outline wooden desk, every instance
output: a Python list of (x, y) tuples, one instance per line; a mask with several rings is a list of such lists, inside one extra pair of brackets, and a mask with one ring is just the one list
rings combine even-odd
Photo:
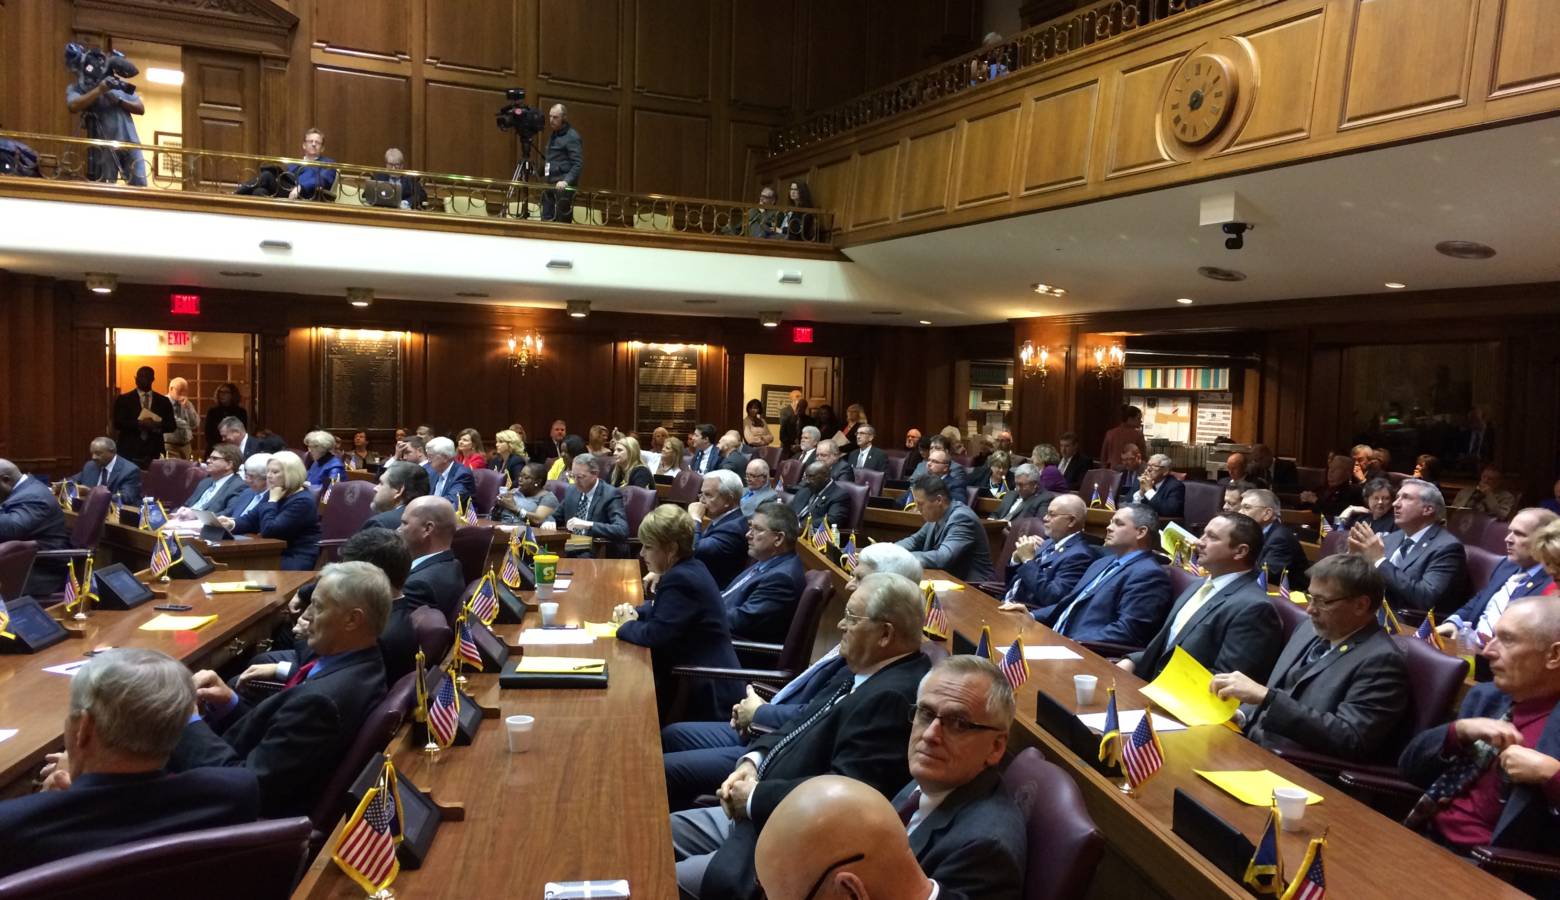
[[(1160, 735), (1165, 757), (1165, 767), (1131, 799), (1119, 790), (1120, 779), (1107, 779), (1035, 722), (1036, 691), (1040, 690), (1077, 712), (1103, 712), (1106, 701), (1105, 689), (1114, 677), (1120, 709), (1142, 709), (1145, 704), (1138, 692), (1143, 682), (1074, 642), (1055, 634), (1022, 612), (998, 612), (997, 600), (970, 587), (938, 595), (954, 630), (974, 642), (983, 624), (990, 625), (995, 643), (1003, 648), (1020, 632), (1027, 646), (1065, 645), (1084, 658), (1071, 661), (1030, 661), (1031, 679), (1017, 691), (1019, 715), (1010, 739), (1017, 746), (1034, 746), (1069, 773), (1080, 786), (1091, 814), (1105, 835), (1112, 856), (1136, 870), (1136, 875), (1107, 859), (1101, 866), (1090, 896), (1126, 896), (1146, 884), (1169, 898), (1250, 898), (1247, 892), (1172, 833), (1173, 790), (1179, 787), (1255, 841), (1266, 821), (1266, 809), (1246, 806), (1194, 773), (1193, 769), (1244, 770), (1268, 769), (1326, 798), (1309, 809), (1299, 831), (1281, 834), (1287, 876), (1293, 877), (1309, 840), (1331, 826), (1326, 859), (1329, 892), (1341, 897), (1520, 897), (1525, 895), (1224, 727), (1201, 727)], [(1101, 678), (1095, 704), (1077, 709), (1072, 676), (1084, 672)], [(828, 568), (841, 589), (845, 575), (805, 546), (798, 548), (808, 568)], [(956, 580), (941, 572), (928, 572), (926, 576)]]
[[(231, 540), (208, 542), (196, 537), (180, 537), (181, 541), (196, 544), (205, 555), (234, 569), (241, 568), (272, 571), (281, 569), (281, 557), (287, 546), (285, 541), (251, 535), (240, 535)], [(148, 567), (155, 542), (155, 533), (110, 521), (106, 526), (96, 554), (98, 565), (122, 563), (135, 572)], [(77, 512), (65, 512), (67, 530), (74, 528)]]
[[(17, 735), (0, 743), (0, 797), (26, 791), (48, 753), (63, 749), (62, 729), (68, 703), (70, 677), (42, 671), (46, 668), (80, 660), (85, 651), (100, 646), (139, 647), (163, 651), (194, 668), (216, 667), (249, 650), (257, 639), (271, 634), (276, 613), (302, 585), (316, 577), (312, 572), (223, 570), (202, 579), (211, 582), (251, 580), (276, 585), (277, 591), (205, 596), (198, 581), (172, 581), (167, 600), (150, 601), (128, 612), (93, 611), (81, 638), (69, 638), (37, 654), (0, 656), (0, 727), (20, 729)], [(161, 601), (191, 604), (189, 615), (217, 614), (219, 619), (194, 632), (151, 632), (138, 630), (140, 625), (161, 614), (152, 608)]]
[[(499, 707), (502, 716), (525, 714), (537, 717), (532, 751), (509, 755), (502, 718), (484, 721), (472, 745), (443, 751), (434, 762), (400, 736), (391, 743), (397, 768), (441, 801), (465, 803), (465, 821), (443, 823), (422, 868), (401, 873), (391, 889), (400, 897), (439, 898), (539, 897), (546, 881), (627, 878), (634, 897), (671, 898), (677, 895), (649, 650), (608, 639), (592, 645), (538, 648), (537, 654), (607, 658), (610, 683), (608, 690), (498, 690), (495, 675), (472, 675), (470, 689), (480, 704)], [(616, 603), (641, 601), (637, 560), (570, 560), (573, 582), (567, 591), (556, 595), (564, 622), (606, 621)], [(364, 893), (329, 860), (340, 833), (339, 825), (295, 892), (294, 898), (361, 900)], [(513, 638), (514, 628), (498, 630)]]

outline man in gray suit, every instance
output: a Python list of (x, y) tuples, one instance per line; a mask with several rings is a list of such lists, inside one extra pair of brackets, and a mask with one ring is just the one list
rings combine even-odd
[(1033, 464), (1025, 463), (1013, 470), (1016, 489), (1005, 494), (998, 508), (991, 518), (997, 520), (1008, 521), (1039, 516), (1044, 514), (1050, 502), (1056, 495), (1040, 487), (1040, 471)]
[(751, 518), (761, 504), (778, 499), (771, 482), (771, 475), (768, 463), (762, 457), (753, 457), (746, 466), (744, 481), (744, 488), (740, 501), (741, 514), (745, 518)]
[(98, 437), (91, 441), (89, 447), (90, 459), (79, 473), (67, 479), (72, 483), (86, 489), (101, 486), (108, 488), (115, 503), (130, 505), (140, 504), (141, 498), (141, 472), (134, 462), (118, 455), (115, 441), (107, 437)]
[(1254, 680), (1266, 682), (1283, 644), (1281, 621), (1263, 589), (1258, 583), (1254, 565), (1261, 552), (1262, 538), (1260, 525), (1241, 513), (1226, 513), (1211, 520), (1198, 543), (1199, 562), (1210, 574), (1204, 582), (1187, 590), (1175, 603), (1164, 626), (1144, 650), (1122, 659), (1117, 665), (1150, 681), (1159, 675), (1178, 645), (1212, 672), (1243, 672)]
[(182, 506), (180, 511), (209, 511), (222, 514), (246, 486), (239, 470), (243, 460), (237, 448), (230, 444), (221, 443), (214, 446), (208, 454), (206, 467), (207, 476), (201, 480)]
[[(575, 535), (608, 541), (608, 554), (615, 558), (627, 556), (628, 529), (623, 496), (601, 477), (601, 459), (590, 452), (575, 456), (572, 465), (574, 483), (568, 486), (563, 502), (558, 504), (553, 521)], [(589, 556), (592, 551), (587, 544), (577, 549), (566, 549), (567, 556)]]
[(911, 490), (917, 509), (925, 523), (916, 533), (895, 543), (911, 552), (926, 569), (944, 569), (957, 578), (966, 582), (987, 581), (994, 578), (988, 540), (977, 514), (964, 503), (952, 503), (947, 483), (936, 475), (928, 474), (913, 480)]
[(1381, 762), (1406, 711), (1408, 694), (1405, 654), (1376, 621), (1385, 588), (1380, 574), (1359, 556), (1339, 554), (1321, 560), (1313, 570), (1308, 607), (1309, 622), (1300, 623), (1283, 650), (1265, 686), (1239, 671), (1215, 674), (1210, 688), (1222, 698), (1234, 697), (1241, 702), (1235, 717), (1249, 739), (1269, 749), (1298, 748), (1363, 763)]
[(1433, 610), (1441, 620), (1456, 612), (1472, 593), (1467, 568), (1466, 553), (1461, 543), (1438, 524), (1445, 517), (1446, 505), (1441, 491), (1429, 482), (1413, 478), (1402, 481), (1393, 504), (1393, 516), (1397, 530), (1384, 537), (1372, 531), (1368, 524), (1356, 523), (1350, 530), (1348, 538), (1349, 551), (1360, 555), (1377, 568), (1384, 580), (1386, 602), (1394, 608), (1420, 611)]

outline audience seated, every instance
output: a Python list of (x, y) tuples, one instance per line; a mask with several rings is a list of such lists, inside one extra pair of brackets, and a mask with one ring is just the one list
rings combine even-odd
[(990, 518), (1003, 521), (1009, 521), (1041, 515), (1056, 495), (1042, 486), (1040, 472), (1034, 465), (1026, 463), (1017, 467), (1013, 474), (1015, 488), (1003, 496), (997, 510)]
[(0, 877), (65, 857), (168, 834), (252, 822), (261, 814), (260, 786), (254, 773), (240, 769), (204, 768), (170, 774), (164, 767), (194, 709), (195, 693), (185, 666), (161, 652), (134, 647), (104, 650), (85, 663), (69, 680), (69, 702), (63, 725), (64, 753), (50, 754), (40, 792), (0, 802), (0, 834), (5, 834), (5, 852), (0, 854)]
[(526, 450), (523, 429), (513, 426), (496, 433), (494, 440), (495, 452), (487, 467), (503, 474), (504, 478), (501, 486), (512, 489), (518, 485), (521, 471), (529, 462)]
[(1139, 445), (1129, 443), (1124, 446), (1118, 459), (1120, 463), (1115, 467), (1118, 473), (1115, 485), (1115, 494), (1117, 506), (1132, 502), (1142, 488), (1142, 479), (1146, 469)]
[(705, 475), (701, 486), (700, 499), (690, 504), (688, 510), (695, 524), (694, 556), (708, 569), (718, 588), (724, 591), (748, 564), (747, 541), (748, 525), (740, 507), (742, 480), (728, 469), (717, 469)]
[(994, 578), (988, 540), (978, 516), (968, 505), (952, 503), (946, 483), (936, 475), (928, 474), (913, 481), (911, 491), (917, 509), (925, 524), (912, 535), (897, 542), (899, 546), (911, 551), (925, 568), (946, 570), (955, 578), (965, 581), (985, 581)]
[(739, 574), (722, 592), (728, 627), (734, 637), (760, 642), (781, 643), (785, 640), (799, 598), (805, 587), (803, 564), (795, 551), (800, 525), (790, 508), (772, 501), (760, 507), (746, 524), (746, 554), (754, 563)]
[(1228, 454), (1224, 466), (1226, 474), (1218, 479), (1219, 486), (1226, 486), (1235, 482), (1249, 482), (1247, 457), (1244, 453), (1236, 451)]
[(978, 489), (977, 498), (995, 498), (1000, 500), (1014, 489), (1014, 477), (1012, 472), (1011, 455), (1004, 451), (995, 451), (987, 457), (985, 464), (973, 471), (971, 481)]
[(306, 471), (300, 458), (294, 453), (285, 450), (271, 455), (266, 468), (267, 494), (247, 512), (234, 517), (220, 517), (221, 525), (236, 534), (257, 534), (262, 537), (286, 541), (287, 545), (283, 552), (281, 566), (285, 570), (312, 570), (318, 559), (321, 534), (317, 501), (305, 484)]
[(66, 479), (70, 483), (85, 489), (101, 486), (108, 488), (115, 503), (132, 506), (138, 505), (141, 500), (141, 470), (130, 460), (117, 455), (115, 441), (106, 437), (99, 437), (92, 440), (89, 446), (90, 459), (86, 462), (80, 472)]
[(1459, 493), (1453, 503), (1456, 507), (1467, 508), (1499, 520), (1505, 520), (1510, 517), (1515, 503), (1515, 496), (1502, 487), (1503, 475), (1499, 467), (1494, 465), (1485, 465), (1480, 471), (1479, 479), (1476, 485), (1465, 488)]
[(429, 483), (426, 470), (411, 462), (398, 460), (390, 463), (381, 474), (372, 499), (373, 515), (365, 521), (361, 530), (378, 529), (399, 530), (405, 509), (414, 500), (427, 495), (429, 491)]
[(1106, 531), (1104, 554), (1097, 559), (1077, 579), (1073, 590), (1051, 605), (1034, 610), (1033, 616), (1059, 633), (1079, 641), (1102, 641), (1133, 647), (1145, 647), (1163, 625), (1172, 600), (1172, 588), (1168, 574), (1152, 551), (1157, 542), (1157, 518), (1150, 506), (1134, 503), (1115, 510)]
[(206, 476), (197, 485), (178, 512), (207, 511), (218, 513), (225, 513), (237, 497), (245, 491), (245, 481), (240, 473), (242, 459), (236, 447), (230, 444), (220, 443), (210, 449), (206, 462)]
[(688, 436), (688, 448), (692, 456), (690, 463), (692, 469), (702, 475), (721, 467), (722, 454), (717, 444), (717, 438), (715, 426), (706, 422), (695, 426)]
[(556, 512), (559, 501), (555, 493), (546, 488), (547, 475), (545, 463), (531, 462), (521, 468), (513, 490), (501, 490), (495, 501), (494, 520), (504, 524), (522, 523), (534, 526), (538, 526), (552, 519)]
[(474, 477), (468, 467), (457, 461), (455, 445), (449, 438), (437, 437), (426, 441), (427, 468), (430, 480), (430, 495), (446, 499), (456, 510), (469, 501), (475, 490)]
[(674, 478), (681, 472), (684, 465), (684, 444), (682, 440), (669, 436), (665, 440), (661, 451), (655, 462), (654, 475)]
[(1259, 572), (1265, 572), (1269, 589), (1276, 591), (1287, 574), (1289, 588), (1303, 591), (1308, 583), (1307, 574), (1309, 562), (1294, 532), (1281, 521), (1281, 504), (1275, 493), (1265, 489), (1254, 489), (1243, 493), (1237, 510), (1252, 518), (1263, 528), (1262, 550), (1256, 562)]
[(337, 439), (329, 431), (317, 430), (308, 433), (303, 440), (310, 459), (306, 479), (309, 484), (317, 488), (322, 488), (345, 476), (345, 465), (336, 453)]
[(1443, 638), (1452, 638), (1463, 625), (1472, 628), (1482, 643), (1487, 641), (1494, 635), (1494, 627), (1511, 602), (1523, 597), (1548, 593), (1554, 582), (1535, 555), (1540, 544), (1553, 551), (1560, 550), (1560, 528), (1551, 527), (1560, 517), (1543, 508), (1528, 508), (1517, 513), (1510, 522), (1506, 538), (1506, 558), (1496, 567), (1487, 583), (1467, 603), (1436, 627)]
[(847, 448), (846, 461), (853, 470), (863, 469), (885, 473), (887, 466), (887, 454), (874, 446), (876, 431), (875, 426), (868, 423), (862, 423), (857, 426), (855, 436), (856, 444), (855, 448)]
[(1153, 454), (1149, 459), (1138, 481), (1137, 487), (1131, 496), (1132, 502), (1145, 503), (1151, 506), (1159, 517), (1166, 519), (1179, 518), (1184, 514), (1185, 490), (1180, 480), (1171, 474), (1171, 459), (1165, 454)]
[(1397, 752), (1390, 743), (1406, 713), (1409, 691), (1404, 653), (1377, 621), (1385, 587), (1379, 573), (1360, 557), (1341, 553), (1321, 560), (1313, 571), (1307, 619), (1295, 629), (1264, 684), (1239, 671), (1215, 673), (1210, 687), (1218, 696), (1240, 700), (1235, 719), (1249, 739), (1269, 749), (1301, 749), (1360, 763), (1381, 763), (1383, 754)]
[(406, 546), (411, 559), (410, 570), (401, 593), (407, 607), (429, 606), (439, 609), (453, 624), (466, 583), (461, 566), (450, 548), (457, 525), (453, 509), (448, 503), (430, 495), (414, 499), (404, 509), (398, 532)]
[(741, 435), (737, 431), (733, 430), (723, 434), (717, 443), (717, 451), (720, 457), (719, 467), (737, 475), (740, 479), (745, 471), (748, 458), (742, 451), (743, 444)]
[(1328, 458), (1324, 486), (1320, 492), (1302, 491), (1299, 496), (1302, 507), (1330, 519), (1338, 518), (1350, 507), (1363, 506), (1364, 502), (1359, 485), (1351, 479), (1352, 463), (1350, 457), (1340, 454), (1333, 454)]
[[(1048, 493), (1060, 493), (1072, 489), (1059, 465), (1062, 459), (1056, 448), (1047, 442), (1035, 446), (1032, 451), (1030, 463), (1036, 468), (1038, 481), (1041, 488)], [(1015, 470), (1015, 481), (1017, 476), (1017, 470)]]
[[(964, 505), (967, 493), (967, 471), (956, 462), (952, 461), (950, 451), (938, 445), (939, 438), (933, 437), (933, 448), (928, 453), (927, 458), (910, 480), (914, 481), (928, 474), (943, 481), (953, 503)], [(912, 492), (908, 491), (904, 495), (903, 506), (908, 509), (915, 501)]]
[(1400, 486), (1392, 507), (1395, 525), (1400, 529), (1384, 537), (1361, 522), (1352, 525), (1348, 539), (1350, 552), (1361, 554), (1381, 571), (1386, 585), (1387, 602), (1394, 607), (1420, 611), (1433, 610), (1439, 618), (1453, 614), (1471, 593), (1465, 551), (1461, 543), (1438, 523), (1445, 517), (1445, 501), (1437, 488), (1416, 479), (1407, 479)]
[(610, 482), (614, 488), (630, 486), (654, 490), (654, 477), (648, 466), (644, 463), (637, 438), (626, 436), (614, 441), (612, 445), (614, 460)]
[(1224, 485), (1224, 498), (1221, 511), (1227, 513), (1240, 511), (1240, 504), (1245, 492), (1257, 489), (1254, 484), (1244, 481), (1233, 481)]
[(816, 527), (818, 522), (826, 519), (829, 525), (841, 528), (846, 526), (850, 514), (849, 500), (845, 490), (830, 478), (828, 465), (816, 459), (805, 467), (803, 478), (789, 505), (806, 531)]
[(751, 517), (760, 505), (779, 498), (771, 482), (771, 471), (769, 465), (763, 458), (755, 457), (748, 462), (745, 472), (744, 487), (740, 502), (741, 511), (744, 517)]
[(1252, 446), (1248, 479), (1259, 486), (1274, 490), (1293, 490), (1298, 484), (1298, 472), (1293, 461), (1278, 459), (1270, 447), (1265, 444), (1257, 443)]
[(907, 431), (904, 443), (905, 456), (902, 466), (902, 476), (909, 477), (924, 462), (925, 454), (930, 448), (930, 436), (924, 436), (922, 431), (916, 428), (912, 428)]
[(247, 461), (255, 453), (276, 453), (286, 448), (282, 439), (272, 436), (262, 438), (249, 434), (244, 420), (236, 416), (230, 416), (221, 420), (218, 427), (222, 442), (231, 444), (237, 448), (242, 458)]
[[(628, 527), (623, 496), (601, 478), (602, 463), (599, 457), (588, 453), (580, 453), (575, 456), (571, 465), (573, 483), (568, 486), (563, 502), (556, 509), (553, 516), (553, 525), (563, 527), (573, 534), (607, 541), (609, 555), (624, 556), (627, 552)], [(565, 553), (570, 556), (586, 556), (592, 554), (591, 546), (568, 548)]]
[(807, 424), (800, 429), (798, 441), (796, 458), (804, 470), (817, 458), (817, 448), (821, 438), (821, 432), (815, 425)]
[(1007, 567), (1006, 590), (1002, 610), (1034, 610), (1051, 607), (1069, 595), (1095, 559), (1094, 551), (1082, 534), (1086, 518), (1086, 508), (1081, 498), (1074, 494), (1065, 494), (1051, 499), (1043, 517), (1046, 539), (1030, 534), (1017, 539), (1011, 560), (1003, 561)]

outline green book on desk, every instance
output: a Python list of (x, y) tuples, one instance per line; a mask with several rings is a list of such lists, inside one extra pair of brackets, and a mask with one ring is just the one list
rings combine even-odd
[(501, 688), (605, 688), (609, 682), (605, 660), (573, 657), (545, 657), (528, 655), (510, 660), (501, 672), (499, 682)]

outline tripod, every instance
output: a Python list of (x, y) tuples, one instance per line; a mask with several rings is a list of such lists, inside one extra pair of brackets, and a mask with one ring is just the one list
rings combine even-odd
[(535, 153), (534, 135), (525, 135), (517, 131), (515, 136), (519, 145), (519, 156), (511, 180), (511, 185), (507, 193), (501, 216), (510, 216), (510, 207), (519, 197), (520, 201), (516, 217), (522, 219), (529, 218), (528, 196), (530, 191), (528, 186), (534, 172), (533, 157)]

